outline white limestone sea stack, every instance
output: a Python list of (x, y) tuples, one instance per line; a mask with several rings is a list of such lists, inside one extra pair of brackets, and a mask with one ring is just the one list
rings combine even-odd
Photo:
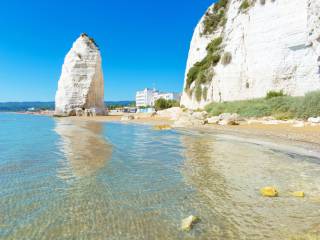
[(282, 91), (286, 94), (293, 96), (302, 96), (307, 92), (320, 89), (320, 0), (220, 0), (209, 8), (196, 27), (191, 43), (186, 69), (183, 93), (181, 104), (188, 108), (194, 109), (201, 108), (211, 102), (231, 101), (265, 97), (268, 91)]
[(94, 40), (84, 33), (74, 42), (74, 43), (71, 49), (66, 56), (64, 62), (61, 75), (58, 84), (58, 88), (55, 99), (55, 116), (71, 116), (87, 113), (99, 115), (103, 115), (105, 111), (104, 100), (104, 82), (101, 61), (100, 51)]

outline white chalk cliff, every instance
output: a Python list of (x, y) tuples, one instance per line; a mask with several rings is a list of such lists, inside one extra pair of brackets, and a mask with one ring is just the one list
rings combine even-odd
[(88, 34), (82, 34), (74, 43), (71, 49), (66, 56), (64, 62), (61, 75), (58, 84), (58, 88), (55, 99), (55, 115), (68, 116), (75, 115), (78, 109), (85, 110), (90, 110), (95, 112), (95, 114), (104, 114), (104, 82), (102, 69), (100, 52), (94, 40), (86, 35)]
[[(223, 0), (228, 4), (218, 9), (214, 10), (214, 4), (209, 8), (207, 13), (202, 18), (195, 29), (188, 56), (183, 94), (181, 104), (192, 109), (201, 108), (211, 102), (231, 101), (265, 97), (268, 91), (281, 91), (292, 96), (302, 96), (307, 92), (320, 89), (320, 0)], [(220, 36), (222, 41), (215, 53), (221, 57), (218, 62), (206, 69), (205, 76), (210, 79), (199, 80), (197, 75), (187, 83), (189, 70), (197, 63), (201, 62), (208, 54), (207, 47), (212, 41)], [(211, 31), (205, 32), (206, 17), (216, 11), (216, 15), (223, 10), (223, 18), (219, 18), (220, 24)], [(229, 58), (223, 63), (223, 57)], [(198, 87), (198, 98), (196, 93)]]

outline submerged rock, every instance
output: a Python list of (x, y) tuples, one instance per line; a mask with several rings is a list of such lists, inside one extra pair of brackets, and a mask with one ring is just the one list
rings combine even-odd
[(305, 193), (302, 191), (297, 191), (290, 194), (295, 197), (303, 197), (301, 198), (305, 197)]
[[(61, 75), (58, 84), (58, 88), (55, 99), (55, 115), (60, 116), (91, 115), (103, 115), (105, 111), (104, 102), (104, 82), (102, 69), (100, 52), (96, 44), (92, 38), (89, 38), (86, 34), (82, 34), (74, 43), (71, 49), (66, 56), (64, 62)], [(90, 109), (89, 113), (84, 113), (86, 109)]]
[(172, 129), (170, 125), (156, 125), (152, 128), (155, 130), (168, 130)]
[(278, 190), (277, 192), (276, 188), (272, 187), (265, 187), (261, 189), (260, 192), (262, 196), (267, 197), (277, 197), (278, 195)]
[(182, 230), (185, 231), (190, 231), (194, 225), (195, 224), (199, 222), (201, 218), (191, 215), (190, 216), (182, 220), (181, 227)]

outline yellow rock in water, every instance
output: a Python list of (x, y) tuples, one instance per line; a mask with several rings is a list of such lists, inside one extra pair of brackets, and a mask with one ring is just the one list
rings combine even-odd
[(182, 220), (181, 227), (182, 230), (185, 231), (190, 231), (192, 229), (193, 225), (200, 221), (200, 218), (192, 215)]
[(272, 187), (265, 187), (261, 189), (260, 192), (262, 196), (269, 197), (277, 197), (278, 195), (278, 190), (277, 192), (276, 188)]
[(306, 194), (302, 191), (295, 191), (297, 192), (293, 192), (292, 195), (292, 196), (297, 197), (304, 197), (305, 195)]
[(154, 125), (154, 130), (170, 130), (171, 128), (171, 126), (169, 125), (156, 125), (155, 127)]

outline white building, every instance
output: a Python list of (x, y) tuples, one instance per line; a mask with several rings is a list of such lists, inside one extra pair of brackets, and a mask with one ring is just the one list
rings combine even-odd
[(136, 92), (136, 106), (139, 107), (154, 106), (156, 100), (162, 98), (166, 100), (173, 100), (180, 101), (181, 95), (182, 94), (174, 93), (169, 93), (161, 92), (157, 91), (159, 90), (146, 88), (144, 90)]
[(153, 89), (145, 88), (145, 89), (141, 91), (137, 91), (136, 94), (136, 106), (138, 107), (142, 107), (153, 106), (154, 102), (154, 95), (156, 91), (157, 90)]
[(161, 93), (157, 92), (159, 93), (154, 94), (154, 102), (159, 99), (162, 98), (166, 100), (175, 100), (179, 102), (181, 97), (181, 94), (177, 93)]

